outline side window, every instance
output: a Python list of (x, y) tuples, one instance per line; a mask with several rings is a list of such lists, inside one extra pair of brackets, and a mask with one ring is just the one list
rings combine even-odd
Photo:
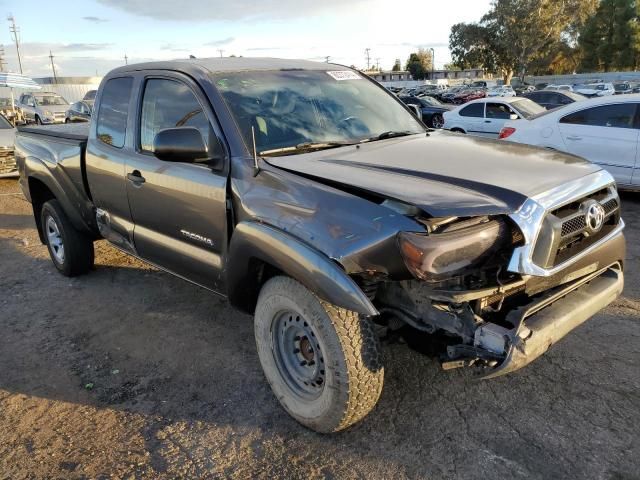
[(103, 89), (97, 120), (97, 137), (104, 143), (118, 148), (122, 148), (125, 142), (126, 130), (129, 106), (133, 81), (132, 77), (121, 77), (108, 80)]
[(195, 95), (187, 85), (177, 81), (166, 79), (151, 79), (146, 82), (142, 106), (140, 130), (140, 147), (142, 151), (153, 152), (153, 145), (156, 134), (161, 130), (169, 128), (188, 126), (197, 128), (201, 133), (207, 145), (213, 145), (210, 141), (214, 135), (209, 121)]
[(634, 128), (634, 121), (637, 104), (633, 103), (623, 103), (625, 104), (606, 105), (595, 107), (570, 114), (561, 119), (560, 123), (607, 127), (620, 128)]
[(486, 108), (486, 117), (494, 119), (509, 119), (511, 114), (511, 110), (507, 105), (495, 103), (487, 103)]
[(81, 106), (80, 102), (78, 102), (71, 105), (70, 110), (77, 111), (77, 112), (81, 112)]
[(459, 113), (460, 116), (471, 117), (484, 117), (484, 103), (475, 103), (467, 106), (462, 109)]

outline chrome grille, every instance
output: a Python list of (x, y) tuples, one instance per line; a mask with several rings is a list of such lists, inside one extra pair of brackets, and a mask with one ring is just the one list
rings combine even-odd
[(5, 174), (15, 172), (17, 168), (13, 149), (0, 149), (0, 174)]
[(586, 224), (585, 215), (580, 215), (582, 216), (575, 217), (562, 223), (561, 232), (561, 236), (566, 236), (571, 234), (582, 230), (586, 228)]
[[(543, 268), (551, 268), (566, 261), (608, 234), (617, 226), (620, 220), (620, 204), (617, 192), (613, 185), (584, 196), (549, 211), (544, 218), (541, 230), (533, 251), (533, 260), (535, 264)], [(586, 221), (586, 209), (595, 202), (603, 207), (605, 213), (603, 227), (597, 231), (591, 230)]]

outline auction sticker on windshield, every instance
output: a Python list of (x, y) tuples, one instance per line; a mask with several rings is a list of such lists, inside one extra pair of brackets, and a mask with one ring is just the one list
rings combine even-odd
[(327, 71), (326, 73), (336, 80), (340, 81), (345, 80), (360, 80), (362, 77), (355, 72), (351, 71)]

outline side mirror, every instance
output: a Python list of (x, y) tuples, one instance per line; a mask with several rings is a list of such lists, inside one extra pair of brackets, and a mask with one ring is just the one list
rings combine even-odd
[(517, 114), (513, 113), (511, 113), (509, 117), (510, 120), (515, 120), (519, 119), (519, 116)]
[(418, 105), (414, 104), (408, 104), (407, 106), (413, 111), (416, 117), (421, 120), (422, 118), (421, 110), (420, 109)]
[(191, 127), (178, 127), (174, 128), (163, 129), (156, 134), (153, 144), (154, 148), (154, 155), (160, 160), (172, 162), (182, 162), (191, 163), (197, 160), (205, 160), (208, 156), (208, 150), (201, 133), (197, 128)]

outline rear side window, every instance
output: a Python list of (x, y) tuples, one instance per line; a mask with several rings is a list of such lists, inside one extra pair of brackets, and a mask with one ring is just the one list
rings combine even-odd
[(122, 148), (125, 142), (128, 113), (128, 109), (130, 101), (133, 79), (132, 77), (121, 77), (111, 79), (107, 81), (103, 89), (101, 97), (97, 121), (97, 137), (104, 143), (118, 148)]
[(460, 116), (471, 117), (484, 117), (484, 103), (475, 103), (467, 106), (462, 109), (459, 113)]
[(582, 125), (621, 128), (634, 128), (634, 122), (637, 104), (633, 103), (623, 103), (625, 104), (605, 105), (591, 108), (572, 113), (562, 118), (559, 123)]

